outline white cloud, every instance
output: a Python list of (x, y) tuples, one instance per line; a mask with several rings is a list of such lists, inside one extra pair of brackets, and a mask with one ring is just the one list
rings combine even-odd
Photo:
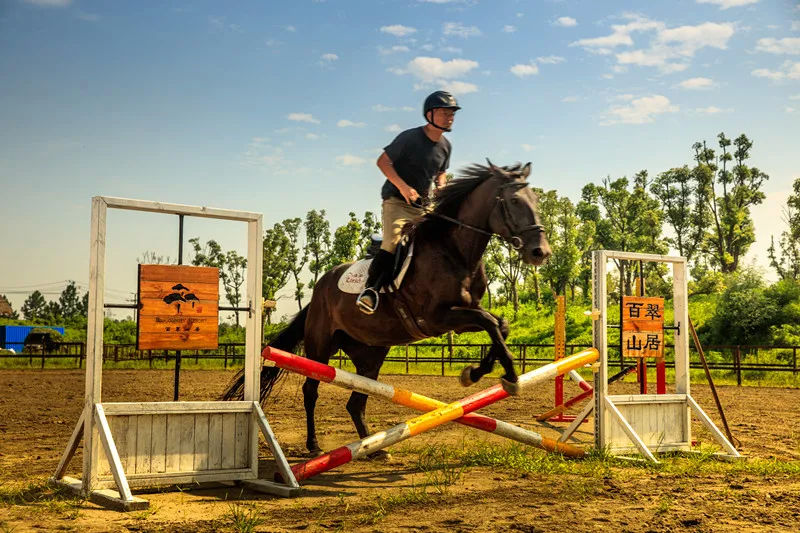
[(384, 48), (386, 47), (379, 46), (378, 50), (381, 55), (387, 55), (395, 53), (409, 52), (409, 47), (401, 45), (396, 45), (389, 48)]
[(403, 130), (402, 129), (400, 125), (396, 124), (391, 124), (391, 125), (384, 127), (385, 131), (392, 133), (398, 133)]
[(503, 32), (508, 33), (513, 33), (517, 31), (517, 29), (515, 26), (511, 25), (505, 25), (502, 30)]
[(697, 108), (694, 110), (696, 113), (710, 115), (722, 113), (732, 112), (733, 110), (729, 108), (727, 109), (722, 109), (712, 105), (704, 108)]
[(571, 17), (563, 16), (565, 17), (559, 17), (553, 24), (557, 26), (566, 27), (573, 27), (577, 25), (577, 20)]
[(443, 89), (456, 95), (462, 95), (472, 93), (478, 91), (478, 87), (474, 84), (466, 82), (460, 81), (455, 80), (451, 81), (442, 80), (440, 83)]
[(710, 78), (700, 77), (693, 78), (687, 79), (678, 84), (681, 88), (688, 89), (705, 89), (713, 87), (715, 84)]
[(285, 27), (285, 30), (289, 32), (296, 32), (296, 27), (292, 25), (289, 25)]
[(641, 124), (653, 122), (655, 116), (664, 113), (673, 113), (678, 111), (679, 107), (670, 103), (669, 99), (662, 95), (654, 95), (631, 100), (629, 105), (625, 106), (616, 106), (609, 109), (608, 116), (600, 125), (609, 125), (618, 123), (631, 124)]
[(720, 6), (720, 9), (724, 10), (729, 8), (742, 6), (756, 3), (760, 0), (695, 0), (700, 4), (712, 4)]
[(533, 145), (524, 143), (522, 144), (521, 145), (522, 149), (527, 152), (533, 151), (536, 148), (535, 145)]
[(408, 72), (420, 79), (429, 82), (438, 79), (453, 79), (462, 76), (477, 67), (478, 63), (474, 61), (465, 59), (453, 59), (449, 61), (443, 61), (441, 58), (420, 56), (415, 58), (407, 64), (406, 71), (400, 71), (403, 73)]
[(312, 114), (306, 113), (291, 113), (286, 117), (291, 121), (313, 123), (317, 124), (321, 122), (314, 118)]
[(536, 61), (542, 64), (557, 64), (565, 61), (565, 57), (550, 55), (552, 56), (536, 57)]
[(396, 25), (382, 26), (380, 29), (381, 32), (393, 35), (397, 37), (403, 37), (411, 34), (417, 32), (416, 28), (404, 26), (399, 24), (394, 24)]
[(69, 6), (72, 2), (72, 0), (23, 0), (27, 3), (33, 5), (44, 7), (65, 7)]
[(785, 38), (781, 39), (767, 38), (763, 38), (758, 40), (756, 48), (757, 51), (766, 52), (774, 54), (782, 54), (795, 55), (800, 54), (800, 38)]
[(660, 31), (656, 41), (663, 43), (677, 43), (677, 54), (691, 56), (698, 50), (704, 47), (711, 47), (726, 50), (728, 41), (734, 33), (734, 25), (729, 23), (715, 23), (708, 22), (693, 26), (687, 25)]
[(450, 46), (446, 46), (441, 49), (442, 52), (445, 52), (453, 54), (460, 54), (462, 53), (462, 49), (458, 47)]
[(761, 68), (751, 71), (752, 76), (763, 77), (777, 81), (785, 79), (800, 79), (800, 61), (794, 62), (787, 60), (781, 66), (781, 70), (774, 71), (765, 68)]
[(409, 112), (411, 111), (415, 111), (415, 108), (414, 108), (410, 106), (403, 106), (401, 109), (401, 111)]
[(333, 53), (326, 53), (321, 56), (322, 61), (331, 62), (335, 61), (339, 59), (338, 55)]
[(566, 96), (561, 99), (562, 102), (569, 103), (578, 101), (580, 99), (576, 96)]
[(306, 139), (311, 140), (316, 140), (320, 138), (320, 136), (316, 134), (312, 133), (306, 133), (305, 136)]
[(633, 32), (639, 32), (664, 29), (664, 24), (657, 21), (652, 21), (644, 17), (636, 15), (625, 15), (631, 22), (621, 25), (612, 25), (612, 32), (610, 35), (592, 38), (581, 39), (570, 44), (570, 46), (580, 46), (590, 53), (603, 54), (610, 54), (613, 48), (620, 46), (633, 46), (633, 40), (630, 35)]
[(364, 127), (366, 124), (363, 122), (354, 122), (346, 119), (342, 119), (337, 122), (337, 126), (342, 128), (347, 127)]
[(521, 78), (532, 75), (538, 74), (539, 70), (537, 65), (533, 64), (516, 64), (509, 69), (511, 73)]
[(386, 112), (395, 111), (395, 108), (393, 107), (386, 106), (381, 104), (377, 104), (372, 106), (372, 110), (378, 112)]
[(475, 26), (464, 26), (463, 24), (456, 22), (447, 22), (443, 24), (443, 31), (444, 35), (449, 35), (467, 38), (481, 35), (481, 31)]
[(340, 155), (335, 158), (336, 162), (344, 166), (359, 166), (365, 163), (366, 161), (365, 159), (360, 157), (349, 154)]

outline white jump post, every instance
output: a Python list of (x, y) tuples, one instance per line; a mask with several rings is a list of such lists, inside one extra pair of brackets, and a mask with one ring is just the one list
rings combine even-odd
[[(603, 250), (593, 251), (592, 273), (593, 277), (593, 344), (599, 353), (598, 368), (594, 380), (595, 402), (578, 415), (579, 419), (585, 418), (594, 408), (595, 416), (595, 447), (616, 455), (638, 452), (652, 462), (658, 462), (653, 453), (676, 451), (691, 452), (691, 412), (693, 411), (727, 453), (715, 454), (723, 458), (739, 458), (739, 454), (692, 397), (690, 391), (687, 271), (686, 258), (680, 257)], [(607, 294), (607, 262), (611, 259), (672, 264), (673, 288), (675, 385), (675, 394), (610, 395), (608, 383)], [(565, 440), (578, 424), (574, 424), (565, 431), (560, 440)]]
[[(90, 255), (90, 276), (84, 408), (52, 479), (102, 505), (127, 511), (148, 508), (148, 501), (131, 495), (131, 487), (149, 487), (202, 482), (238, 481), (253, 489), (282, 496), (296, 495), (300, 489), (259, 404), (261, 332), (262, 257), (262, 215), (258, 213), (98, 196), (92, 199)], [(238, 221), (247, 223), (248, 236), (246, 301), (249, 309), (246, 325), (245, 384), (243, 401), (109, 403), (101, 401), (102, 381), (106, 212), (110, 208)], [(259, 432), (265, 436), (285, 483), (277, 483), (258, 479), (258, 446)], [(79, 480), (64, 475), (82, 438), (84, 442), (82, 476)]]

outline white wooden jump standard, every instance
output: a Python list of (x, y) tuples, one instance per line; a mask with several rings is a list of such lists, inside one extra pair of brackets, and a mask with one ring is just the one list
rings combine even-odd
[[(84, 408), (52, 479), (102, 505), (124, 510), (147, 509), (148, 501), (131, 495), (131, 487), (147, 487), (204, 482), (240, 481), (249, 488), (281, 496), (291, 496), (299, 493), (300, 488), (258, 402), (260, 382), (262, 257), (262, 215), (258, 213), (98, 196), (92, 199), (90, 255), (90, 275)], [(101, 402), (102, 376), (106, 218), (108, 208), (202, 217), (246, 222), (248, 227), (247, 288), (245, 299), (250, 309), (246, 323), (245, 384), (243, 401), (119, 403)], [(286, 484), (258, 479), (258, 433), (263, 433)], [(82, 438), (84, 443), (81, 480), (65, 476), (66, 470)]]
[[(689, 356), (688, 295), (685, 257), (600, 250), (593, 252), (592, 274), (593, 278), (593, 343), (599, 354), (598, 369), (594, 377), (595, 402), (586, 406), (559, 440), (565, 441), (593, 408), (595, 413), (595, 447), (616, 455), (638, 452), (652, 462), (658, 462), (653, 453), (675, 451), (691, 451), (691, 414), (692, 410), (728, 454), (714, 454), (724, 458), (740, 458), (738, 452), (691, 396), (690, 391)], [(607, 286), (606, 268), (609, 259), (666, 263), (671, 263), (673, 270), (673, 299), (674, 325), (680, 327), (674, 331), (675, 377), (675, 394), (608, 395)]]

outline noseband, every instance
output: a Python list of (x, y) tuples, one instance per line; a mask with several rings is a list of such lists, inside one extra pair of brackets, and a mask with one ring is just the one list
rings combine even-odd
[[(522, 248), (524, 244), (523, 240), (520, 236), (528, 232), (535, 231), (539, 233), (544, 233), (544, 228), (541, 224), (518, 225), (512, 217), (506, 200), (504, 197), (505, 191), (510, 190), (512, 193), (518, 189), (526, 187), (528, 183), (522, 182), (514, 182), (499, 185), (492, 212), (499, 206), (501, 210), (503, 221), (509, 234), (508, 239), (498, 233), (494, 233), (465, 223), (457, 219), (431, 211), (427, 211), (427, 214), (452, 223), (462, 228), (468, 229), (488, 236), (497, 235), (513, 247), (518, 250)], [(413, 205), (425, 209), (420, 203)]]

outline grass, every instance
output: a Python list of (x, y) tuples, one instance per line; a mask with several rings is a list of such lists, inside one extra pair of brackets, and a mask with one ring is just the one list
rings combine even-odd
[(223, 517), (224, 522), (234, 531), (238, 533), (252, 533), (256, 527), (264, 522), (259, 510), (255, 505), (249, 504), (244, 504), (234, 503), (229, 506), (229, 510)]

